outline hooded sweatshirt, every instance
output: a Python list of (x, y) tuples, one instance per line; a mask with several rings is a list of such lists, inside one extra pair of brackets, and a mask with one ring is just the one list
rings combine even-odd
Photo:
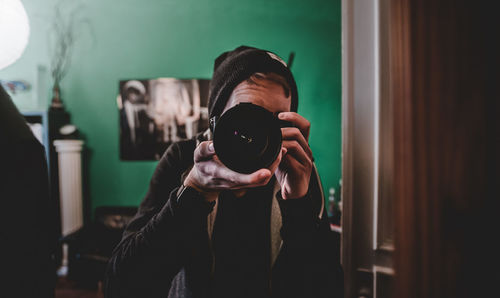
[[(305, 197), (291, 200), (282, 200), (275, 178), (268, 185), (250, 190), (242, 197), (237, 198), (229, 191), (223, 191), (215, 203), (208, 203), (196, 192), (185, 194), (179, 193), (179, 189), (193, 165), (193, 152), (198, 143), (206, 139), (206, 134), (199, 134), (197, 138), (172, 144), (162, 157), (153, 175), (148, 191), (139, 208), (138, 212), (125, 231), (122, 240), (115, 249), (108, 265), (105, 284), (105, 297), (333, 297), (343, 297), (343, 275), (339, 260), (339, 248), (336, 236), (330, 229), (324, 206), (324, 200), (317, 171), (311, 175), (310, 188)], [(210, 118), (216, 121), (235, 86), (255, 72), (274, 72), (281, 75), (288, 81), (292, 92), (292, 111), (296, 111), (298, 101), (295, 83), (290, 71), (282, 60), (274, 54), (263, 50), (243, 46), (221, 55), (216, 59), (210, 90), (209, 108)]]

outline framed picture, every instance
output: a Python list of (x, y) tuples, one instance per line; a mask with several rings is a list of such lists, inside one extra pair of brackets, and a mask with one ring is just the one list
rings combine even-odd
[(117, 103), (120, 115), (120, 156), (122, 160), (158, 160), (171, 143), (195, 137), (199, 133), (208, 129), (208, 100), (209, 80), (202, 79), (157, 78), (159, 79), (139, 80), (133, 79), (119, 81), (119, 94), (117, 98)]

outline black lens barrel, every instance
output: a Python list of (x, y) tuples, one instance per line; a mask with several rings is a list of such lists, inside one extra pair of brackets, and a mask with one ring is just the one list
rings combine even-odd
[(277, 158), (281, 149), (282, 138), (281, 131), (281, 127), (288, 126), (285, 122), (274, 116), (273, 113), (262, 107), (251, 103), (241, 103), (226, 111), (217, 121), (214, 126), (214, 147), (217, 155), (221, 162), (229, 168), (237, 172), (244, 173), (251, 173), (263, 168), (269, 167)]

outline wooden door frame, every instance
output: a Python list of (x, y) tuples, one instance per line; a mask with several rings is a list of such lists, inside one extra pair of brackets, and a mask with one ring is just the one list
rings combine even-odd
[(379, 220), (377, 209), (381, 201), (379, 186), (382, 182), (379, 178), (381, 154), (379, 142), (380, 138), (379, 129), (381, 122), (379, 118), (382, 101), (381, 62), (380, 50), (381, 40), (386, 37), (380, 34), (380, 6), (386, 0), (343, 0), (342, 5), (342, 141), (343, 146), (342, 151), (342, 251), (341, 255), (345, 276), (345, 289), (346, 297), (358, 297), (358, 295), (375, 295), (377, 275), (392, 275), (391, 251), (387, 250), (389, 246), (382, 247), (378, 224)]

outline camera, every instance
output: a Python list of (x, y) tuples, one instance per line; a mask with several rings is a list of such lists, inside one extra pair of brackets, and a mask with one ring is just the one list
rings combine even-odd
[(280, 153), (282, 142), (281, 128), (292, 126), (291, 122), (278, 119), (276, 115), (263, 107), (250, 103), (241, 103), (228, 110), (218, 119), (214, 118), (210, 119), (210, 123), (213, 133), (213, 142), (216, 154), (221, 162), (230, 169), (237, 172), (248, 174), (260, 169), (269, 167), (276, 159)]

